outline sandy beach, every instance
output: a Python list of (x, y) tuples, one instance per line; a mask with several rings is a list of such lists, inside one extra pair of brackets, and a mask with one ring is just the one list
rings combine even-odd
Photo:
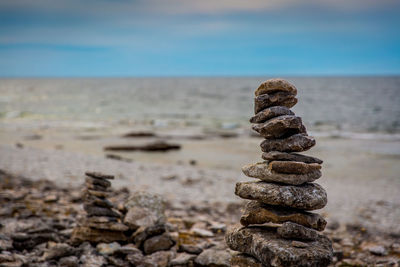
[[(128, 128), (122, 127), (105, 132), (101, 129), (82, 132), (75, 134), (65, 128), (57, 129), (52, 128), (32, 131), (27, 129), (16, 132), (3, 128), (0, 134), (0, 169), (35, 179), (47, 179), (65, 187), (82, 185), (82, 176), (85, 170), (95, 170), (118, 175), (113, 185), (118, 188), (126, 187), (132, 190), (143, 189), (160, 194), (173, 203), (186, 203), (217, 202), (228, 203), (242, 201), (233, 194), (236, 181), (251, 180), (242, 174), (241, 167), (247, 163), (261, 161), (257, 147), (261, 139), (249, 136), (246, 131), (232, 138), (223, 138), (205, 133), (194, 134), (195, 130), (183, 130), (176, 134), (176, 129), (164, 130), (157, 133), (159, 137), (137, 138), (121, 138), (123, 134), (129, 132)], [(388, 233), (400, 234), (400, 204), (400, 163), (400, 141), (381, 139), (355, 139), (331, 137), (317, 137), (317, 146), (308, 153), (323, 159), (323, 177), (317, 181), (326, 188), (329, 196), (328, 205), (321, 211), (328, 219), (344, 223), (357, 222), (369, 227)], [(166, 152), (104, 152), (103, 147), (114, 144), (141, 144), (160, 139), (183, 145), (181, 150)], [(128, 162), (106, 158), (106, 154), (114, 154), (133, 162)]]

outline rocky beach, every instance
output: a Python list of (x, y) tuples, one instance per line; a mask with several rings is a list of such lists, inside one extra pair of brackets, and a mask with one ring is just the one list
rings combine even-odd
[[(249, 163), (275, 159), (284, 156), (256, 149), (264, 139), (252, 132), (248, 119), (243, 123), (229, 119), (226, 110), (220, 112), (222, 116), (218, 122), (208, 119), (206, 124), (192, 124), (196, 117), (182, 118), (180, 114), (175, 114), (172, 120), (156, 115), (152, 123), (141, 120), (128, 121), (88, 118), (89, 112), (80, 108), (83, 120), (66, 118), (55, 112), (50, 117), (21, 113), (15, 114), (10, 111), (20, 105), (8, 89), (13, 82), (2, 86), (0, 133), (0, 266), (228, 266), (231, 259), (238, 259), (237, 254), (226, 246), (224, 237), (228, 228), (242, 220), (246, 225), (246, 218), (241, 217), (248, 202), (234, 196), (235, 183), (242, 181), (255, 181), (242, 173), (241, 167)], [(300, 107), (293, 111), (303, 118), (309, 135), (315, 137), (318, 146), (307, 152), (307, 166), (296, 166), (290, 169), (276, 161), (270, 167), (271, 172), (279, 173), (287, 171), (289, 175), (274, 176), (274, 179), (300, 177), (306, 181), (317, 180), (319, 170), (304, 175), (313, 163), (322, 164), (315, 159), (323, 159), (322, 176), (316, 181), (328, 192), (328, 203), (318, 212), (328, 224), (322, 233), (332, 240), (333, 260), (330, 266), (398, 266), (400, 258), (400, 163), (400, 142), (395, 123), (390, 131), (354, 131), (314, 121), (318, 116)], [(45, 94), (50, 94), (51, 81), (41, 87), (36, 80), (30, 89), (43, 98), (30, 100), (35, 105), (42, 102), (44, 110), (55, 111), (54, 102), (46, 106)], [(263, 112), (252, 118), (253, 122), (266, 120), (271, 113), (292, 116), (289, 110), (271, 110), (269, 114)], [(299, 89), (299, 105), (311, 106), (308, 95)], [(317, 230), (322, 230), (321, 219), (306, 221)], [(391, 114), (381, 99), (376, 99), (374, 105)], [(111, 231), (111, 235), (98, 235), (95, 230), (78, 231), (83, 228)], [(248, 170), (248, 176), (259, 176), (259, 165)], [(286, 125), (299, 126), (298, 120), (291, 118), (282, 122)], [(251, 102), (247, 96), (239, 107), (245, 111)], [(109, 176), (115, 179), (85, 176), (86, 172)], [(378, 112), (370, 120), (382, 121), (386, 118)], [(147, 205), (134, 196), (141, 196), (157, 206)], [(136, 213), (149, 219), (133, 222)], [(265, 136), (265, 127), (255, 129)], [(386, 127), (385, 121), (376, 127)], [(249, 96), (254, 88), (245, 92)], [(179, 110), (175, 105), (171, 113)], [(101, 104), (91, 103), (100, 109)], [(361, 120), (357, 125), (362, 126), (365, 122)], [(210, 112), (218, 109), (212, 105)], [(393, 117), (399, 111), (392, 110)], [(139, 210), (131, 210), (143, 204)], [(338, 117), (345, 118), (339, 111)], [(31, 111), (40, 109), (34, 106)], [(74, 103), (80, 105), (78, 98)]]

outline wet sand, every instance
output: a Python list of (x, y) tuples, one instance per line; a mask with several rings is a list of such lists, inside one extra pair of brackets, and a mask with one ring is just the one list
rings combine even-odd
[[(134, 190), (144, 189), (161, 194), (174, 203), (228, 202), (241, 202), (234, 194), (235, 181), (250, 180), (241, 173), (240, 168), (245, 164), (260, 160), (259, 138), (250, 137), (246, 132), (240, 132), (237, 138), (221, 138), (216, 136), (200, 134), (206, 139), (190, 138), (193, 131), (185, 136), (179, 135), (166, 141), (183, 144), (182, 150), (163, 153), (136, 152), (132, 153), (113, 153), (134, 161), (128, 162), (105, 158), (104, 146), (115, 144), (133, 144), (144, 143), (154, 139), (150, 138), (125, 139), (120, 137), (122, 133), (128, 132), (128, 128), (110, 129), (93, 129), (77, 132), (72, 129), (29, 129), (23, 128), (19, 130), (3, 128), (0, 132), (0, 169), (35, 179), (48, 179), (62, 186), (81, 185), (84, 171), (93, 170), (114, 174), (118, 177), (113, 184), (116, 188), (124, 186)], [(317, 137), (317, 145), (307, 153), (323, 159), (323, 177), (317, 182), (325, 187), (328, 193), (329, 202), (322, 212), (331, 221), (336, 220), (343, 222), (357, 222), (374, 229), (395, 234), (400, 234), (400, 179), (400, 140), (378, 140)], [(163, 132), (164, 137), (171, 134)], [(23, 147), (16, 147), (19, 142)]]

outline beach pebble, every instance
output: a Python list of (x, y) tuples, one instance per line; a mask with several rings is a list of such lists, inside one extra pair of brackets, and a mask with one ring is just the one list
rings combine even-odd
[(275, 151), (286, 152), (300, 152), (305, 151), (309, 149), (314, 146), (316, 142), (314, 138), (303, 134), (296, 134), (287, 138), (281, 139), (266, 139), (262, 141), (260, 145), (263, 152)]
[(257, 132), (263, 137), (267, 139), (281, 138), (283, 136), (289, 134), (293, 134), (302, 133), (306, 134), (305, 128), (300, 117), (289, 115), (285, 115), (283, 116), (275, 117), (265, 122), (252, 125), (252, 129)]
[[(276, 182), (294, 185), (298, 185), (302, 184), (306, 182), (312, 182), (321, 177), (322, 173), (318, 170), (314, 170), (310, 172), (303, 174), (291, 174), (281, 173), (271, 170), (270, 165), (265, 162), (260, 162), (262, 163), (257, 163), (245, 165), (242, 169), (243, 172), (246, 176), (260, 179), (260, 180), (268, 182)], [(293, 168), (294, 172), (297, 169)]]
[(205, 266), (203, 267), (209, 266), (224, 267), (228, 267), (230, 266), (230, 262), (231, 256), (229, 252), (225, 250), (219, 250), (214, 248), (210, 248), (210, 249), (205, 250), (200, 254), (199, 254), (195, 260), (196, 267), (197, 266)]
[(236, 185), (235, 194), (244, 199), (257, 200), (265, 204), (282, 206), (306, 210), (322, 209), (327, 203), (327, 195), (325, 190), (319, 185), (315, 183), (308, 183), (296, 186), (290, 185), (283, 185), (274, 183), (260, 182), (238, 182)]
[(275, 79), (270, 79), (264, 82), (259, 86), (255, 92), (255, 95), (258, 96), (264, 94), (273, 93), (279, 91), (287, 92), (291, 94), (296, 95), (297, 93), (297, 89), (294, 85), (283, 79), (277, 78), (273, 78)]
[(272, 118), (284, 115), (295, 115), (295, 113), (288, 108), (284, 106), (271, 106), (273, 107), (266, 108), (259, 112), (250, 119), (250, 122), (253, 123), (262, 123)]
[(144, 242), (143, 247), (145, 254), (151, 254), (157, 251), (166, 250), (170, 249), (171, 247), (175, 245), (174, 241), (168, 233), (164, 233), (164, 234), (156, 236), (154, 236), (148, 239)]
[(232, 267), (264, 267), (263, 264), (256, 259), (255, 258), (243, 253), (241, 253), (239, 254), (233, 255), (230, 262)]
[(288, 208), (269, 205), (264, 204), (258, 201), (249, 201), (246, 205), (245, 210), (240, 220), (241, 224), (245, 226), (252, 224), (277, 223), (279, 224), (290, 221), (295, 223), (321, 231), (324, 230), (327, 223), (325, 219), (321, 215), (314, 213), (303, 211), (296, 209), (292, 209)]
[[(263, 226), (247, 228), (245, 227), (234, 227), (227, 232), (226, 241), (229, 247), (234, 250), (251, 255), (267, 266), (326, 266), (332, 261), (333, 253), (330, 240), (326, 237), (321, 235), (314, 241), (306, 243), (302, 242), (289, 240), (280, 238), (276, 232), (275, 228)], [(311, 261), (314, 265), (309, 265)], [(300, 243), (305, 244), (300, 246)]]
[(284, 106), (288, 108), (290, 108), (294, 106), (297, 102), (297, 98), (292, 94), (285, 92), (275, 92), (277, 93), (265, 94), (255, 97), (254, 102), (254, 113), (256, 114), (261, 111), (267, 108), (274, 106)]
[(292, 161), (308, 163), (316, 163), (321, 164), (324, 162), (323, 161), (317, 158), (309, 156), (296, 153), (289, 153), (277, 151), (271, 151), (262, 154), (262, 158), (269, 161), (274, 161), (272, 160), (279, 161)]
[(289, 161), (272, 161), (268, 163), (268, 168), (272, 171), (279, 172), (277, 173), (296, 174), (304, 174), (319, 173), (320, 175), (318, 178), (323, 174), (320, 173), (321, 165), (316, 163), (309, 163), (309, 164), (301, 162)]

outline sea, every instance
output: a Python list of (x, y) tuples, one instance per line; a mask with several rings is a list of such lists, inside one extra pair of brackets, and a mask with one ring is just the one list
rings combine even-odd
[[(170, 78), (34, 78), (14, 79), (4, 78), (0, 79), (0, 127), (6, 127), (14, 123), (30, 125), (67, 125), (71, 127), (93, 127), (100, 125), (112, 127), (116, 125), (145, 125), (153, 127), (199, 127), (224, 129), (249, 128), (249, 119), (253, 114), (254, 92), (262, 81), (272, 77), (172, 77)], [(298, 103), (293, 109), (297, 116), (301, 116), (307, 128), (317, 134), (372, 138), (379, 135), (389, 139), (393, 138), (400, 139), (400, 75), (391, 77), (282, 77), (296, 85), (298, 92)]]

